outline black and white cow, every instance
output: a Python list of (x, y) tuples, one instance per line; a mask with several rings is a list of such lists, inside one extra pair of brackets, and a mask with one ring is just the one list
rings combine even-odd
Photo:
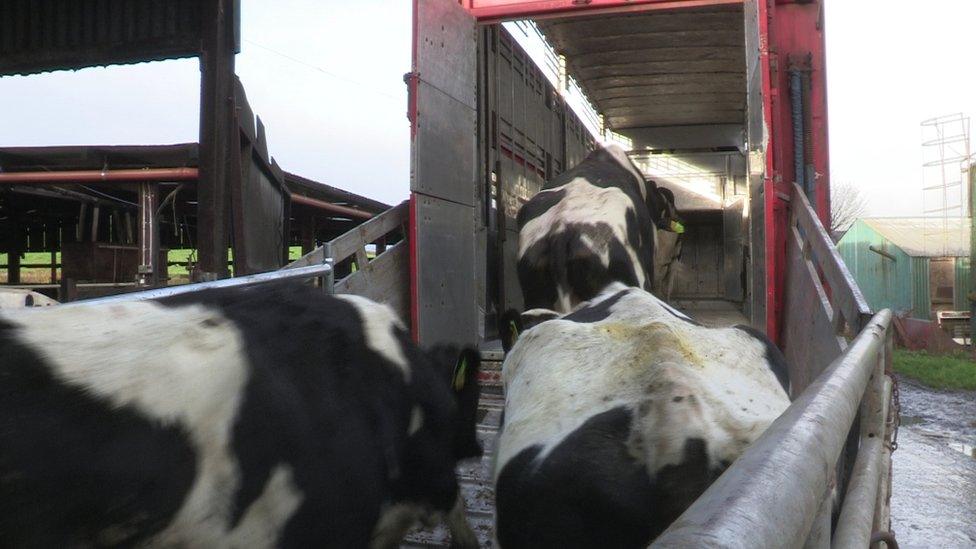
[(464, 521), (455, 469), (458, 459), (481, 455), (475, 429), (480, 354), (472, 349), (420, 351), (389, 308), (354, 296), (329, 296), (309, 287), (286, 285), (270, 288), (211, 290), (162, 300), (5, 312), (0, 322), (0, 545), (15, 547), (384, 547), (395, 546), (414, 520), (432, 512), (445, 515), (459, 545), (478, 543)]
[(526, 309), (543, 308), (567, 313), (580, 302), (591, 299), (609, 283), (614, 281), (656, 292), (670, 284), (665, 278), (680, 247), (677, 232), (683, 230), (677, 217), (672, 192), (646, 180), (624, 151), (615, 146), (595, 150), (578, 165), (554, 178), (518, 211), (519, 242), (517, 270)]
[(678, 312), (648, 292), (616, 283), (568, 315), (541, 323), (523, 332), (504, 362), (505, 415), (499, 439), (494, 474), (496, 486), (496, 536), (501, 548), (644, 547), (681, 514), (789, 405), (787, 368), (782, 354), (760, 333), (748, 327), (707, 328)]

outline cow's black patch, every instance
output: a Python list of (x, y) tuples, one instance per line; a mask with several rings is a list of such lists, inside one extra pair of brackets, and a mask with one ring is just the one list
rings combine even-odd
[[(570, 297), (573, 304), (593, 299), (611, 282), (618, 281), (630, 286), (637, 286), (637, 273), (625, 246), (622, 242), (612, 236), (612, 229), (603, 223), (569, 225), (566, 230), (548, 234), (530, 246), (518, 261), (517, 267), (526, 309), (542, 308), (553, 309), (558, 299), (557, 288), (562, 288)], [(599, 255), (593, 252), (589, 244), (594, 241), (607, 243), (609, 261), (606, 266)]]
[(525, 449), (504, 465), (496, 486), (497, 525), (496, 533), (501, 546), (509, 548), (645, 547), (690, 505), (722, 471), (710, 468), (706, 443), (700, 439), (686, 440), (682, 462), (661, 468), (651, 479), (644, 464), (634, 458), (628, 445), (631, 435), (632, 415), (626, 407), (619, 407), (593, 416), (568, 436), (543, 458), (539, 457), (542, 447), (538, 445)]
[(593, 323), (601, 321), (609, 317), (611, 313), (611, 309), (623, 296), (627, 294), (627, 290), (623, 290), (595, 304), (582, 307), (563, 317), (561, 319), (581, 323)]
[(516, 217), (516, 221), (519, 228), (524, 227), (526, 223), (542, 215), (558, 203), (566, 196), (566, 189), (555, 189), (536, 194), (533, 199), (520, 208)]
[[(311, 288), (291, 284), (270, 288), (215, 291), (163, 300), (170, 307), (192, 302), (217, 308), (242, 331), (252, 372), (234, 431), (234, 451), (240, 461), (242, 485), (236, 497), (235, 520), (259, 496), (275, 465), (288, 464), (293, 468), (295, 485), (303, 494), (302, 504), (286, 526), (281, 543), (285, 546), (310, 546), (324, 543), (336, 547), (366, 547), (384, 501), (420, 502), (445, 511), (451, 508), (458, 492), (454, 468), (457, 439), (452, 418), (457, 407), (437, 370), (445, 368), (447, 379), (456, 364), (438, 365), (412, 345), (406, 332), (397, 328), (395, 336), (405, 353), (411, 373), (409, 386), (398, 368), (367, 347), (359, 310), (344, 300), (327, 296)], [(409, 438), (406, 432), (414, 405), (423, 411), (422, 429)], [(469, 375), (476, 375), (478, 364), (472, 364)]]
[(789, 369), (784, 355), (769, 339), (764, 333), (748, 325), (737, 325), (733, 328), (743, 331), (764, 345), (766, 358), (767, 362), (780, 384), (789, 396), (790, 388)]
[(40, 353), (21, 341), (14, 326), (0, 319), (0, 541), (3, 547), (52, 547), (133, 546), (165, 527), (182, 504), (194, 480), (196, 459), (189, 437), (179, 428), (147, 417), (131, 406), (118, 407), (58, 378)]

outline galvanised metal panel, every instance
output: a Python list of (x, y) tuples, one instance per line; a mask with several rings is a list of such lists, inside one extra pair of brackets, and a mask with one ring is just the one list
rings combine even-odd
[(484, 273), (477, 271), (475, 257), (475, 234), (478, 180), (476, 140), (477, 134), (477, 32), (474, 20), (458, 3), (451, 0), (415, 0), (414, 63), (411, 78), (412, 151), (411, 188), (413, 192), (411, 279), (411, 311), (415, 336), (423, 343), (445, 342), (476, 343), (479, 337), (477, 288)]
[(477, 65), (476, 51), (477, 47), (477, 32), (473, 18), (451, 0), (415, 0), (417, 5), (414, 70), (422, 81), (432, 84), (454, 99), (474, 109), (476, 105), (476, 86), (475, 73)]
[(971, 267), (970, 258), (964, 257), (958, 257), (955, 259), (954, 294), (954, 309), (960, 311), (966, 311), (970, 310), (970, 303), (968, 297), (969, 293), (972, 291), (970, 279), (970, 271)]
[(418, 332), (421, 343), (449, 342), (468, 344), (476, 344), (479, 338), (476, 295), (474, 208), (433, 197), (417, 194), (416, 201)]
[(912, 306), (912, 317), (920, 319), (931, 319), (931, 302), (929, 277), (929, 258), (923, 257), (913, 257), (911, 260), (911, 284)]
[(455, 100), (436, 87), (421, 80), (418, 85), (418, 117), (412, 162), (413, 170), (411, 184), (412, 191), (471, 206), (476, 205), (476, 168), (475, 164), (477, 123), (476, 110)]
[(745, 221), (743, 217), (743, 211), (746, 201), (740, 198), (723, 209), (724, 281), (724, 297), (728, 300), (740, 302), (745, 298), (745, 288), (743, 283), (744, 269), (744, 248), (747, 244), (744, 232)]

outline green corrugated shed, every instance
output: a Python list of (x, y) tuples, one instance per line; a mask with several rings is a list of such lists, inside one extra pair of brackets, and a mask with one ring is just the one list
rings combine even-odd
[(912, 312), (911, 316), (920, 319), (930, 319), (931, 315), (930, 261), (928, 257), (912, 257)]
[[(845, 234), (838, 244), (839, 251), (870, 306), (876, 311), (885, 308), (889, 308), (896, 312), (910, 312), (913, 308), (912, 273), (912, 258), (862, 220), (857, 220)], [(891, 258), (872, 250), (871, 246), (893, 257)]]
[(857, 220), (838, 242), (837, 248), (873, 311), (888, 307), (897, 313), (906, 313), (916, 318), (931, 319), (930, 258), (954, 258), (954, 309), (967, 311), (969, 307), (966, 297), (970, 290), (969, 276), (970, 272), (969, 249), (970, 222), (968, 218), (868, 218)]
[(970, 258), (964, 257), (957, 257), (955, 263), (955, 272), (954, 309), (961, 311), (967, 311), (971, 308), (967, 297), (971, 290), (970, 277), (970, 271), (971, 267)]

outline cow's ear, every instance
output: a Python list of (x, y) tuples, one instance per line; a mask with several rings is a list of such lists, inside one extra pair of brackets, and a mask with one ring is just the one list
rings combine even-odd
[(458, 355), (451, 378), (451, 387), (456, 399), (458, 407), (458, 421), (456, 425), (455, 440), (455, 458), (460, 459), (482, 456), (482, 449), (477, 439), (477, 419), (478, 403), (480, 396), (480, 387), (478, 379), (481, 359), (479, 351), (472, 347), (465, 347)]
[(498, 331), (505, 354), (509, 352), (516, 342), (523, 331), (523, 326), (521, 314), (514, 309), (510, 309), (501, 315), (499, 322)]

